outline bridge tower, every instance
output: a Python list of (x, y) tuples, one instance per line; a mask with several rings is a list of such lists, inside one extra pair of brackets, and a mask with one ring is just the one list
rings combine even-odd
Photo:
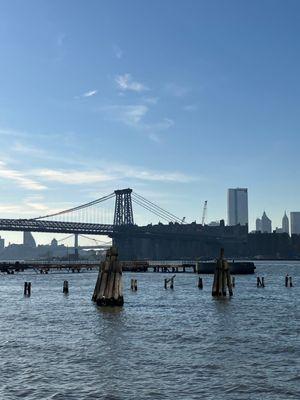
[(131, 197), (132, 189), (127, 188), (129, 189), (117, 190), (114, 192), (116, 196), (115, 203), (114, 221), (114, 225), (132, 225), (134, 224), (132, 207), (132, 201)]

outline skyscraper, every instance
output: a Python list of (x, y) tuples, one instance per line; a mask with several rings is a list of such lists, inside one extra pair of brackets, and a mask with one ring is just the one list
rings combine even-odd
[(228, 189), (227, 207), (228, 219), (228, 224), (230, 226), (239, 224), (242, 225), (248, 225), (248, 192), (247, 188), (236, 188), (234, 189)]
[(24, 231), (23, 234), (23, 243), (24, 245), (29, 247), (34, 248), (36, 247), (36, 243), (34, 237), (33, 239), (33, 235), (29, 232)]
[(291, 234), (300, 234), (300, 212), (292, 212), (290, 213), (291, 229)]
[(289, 235), (289, 220), (287, 216), (286, 211), (282, 219), (282, 232), (284, 233), (288, 233)]
[(262, 228), (262, 222), (260, 218), (257, 218), (256, 221), (256, 230), (257, 232), (261, 232)]
[(261, 232), (264, 233), (272, 233), (272, 222), (267, 216), (265, 210), (264, 212), (261, 219)]

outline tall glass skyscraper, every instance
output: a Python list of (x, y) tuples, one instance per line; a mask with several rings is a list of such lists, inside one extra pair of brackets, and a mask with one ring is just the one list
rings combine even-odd
[(248, 225), (248, 188), (236, 188), (234, 189), (228, 189), (227, 208), (228, 219), (227, 221), (229, 226), (238, 225), (236, 224), (244, 225)]
[(300, 234), (300, 212), (291, 212), (290, 214), (291, 230), (291, 234)]

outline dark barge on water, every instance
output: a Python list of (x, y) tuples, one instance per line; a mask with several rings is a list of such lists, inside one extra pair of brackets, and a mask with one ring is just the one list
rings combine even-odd
[[(210, 261), (142, 261), (125, 261), (121, 262), (123, 271), (142, 272), (149, 272), (180, 273), (191, 272), (201, 274), (213, 274), (215, 270), (216, 264), (215, 259)], [(239, 261), (229, 261), (230, 272), (233, 274), (254, 274), (256, 268), (253, 262)]]

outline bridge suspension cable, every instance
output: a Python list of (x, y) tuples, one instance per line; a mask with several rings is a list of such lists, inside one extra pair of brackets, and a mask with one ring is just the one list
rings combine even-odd
[(92, 238), (89, 237), (81, 234), (79, 236), (89, 240), (93, 241), (98, 244), (100, 243), (106, 245), (107, 245), (111, 244), (111, 241), (107, 241), (107, 242), (99, 240)]
[(161, 218), (168, 222), (176, 222), (182, 224), (185, 222), (180, 218), (164, 209), (156, 204), (150, 201), (144, 197), (140, 195), (133, 191), (132, 195), (132, 199), (133, 201), (149, 211), (153, 213), (160, 218)]
[(114, 197), (116, 193), (112, 193), (108, 195), (90, 202), (80, 205), (75, 207), (51, 214), (43, 216), (38, 216), (40, 217), (33, 218), (33, 220), (37, 220), (47, 218), (61, 215), (76, 211), (81, 210), (100, 203), (110, 199)]

